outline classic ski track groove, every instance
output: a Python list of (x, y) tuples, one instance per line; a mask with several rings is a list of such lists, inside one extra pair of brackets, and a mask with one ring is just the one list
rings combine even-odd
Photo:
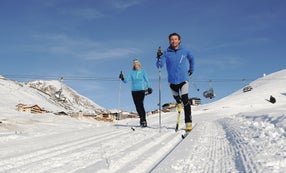
[[(30, 170), (36, 170), (36, 168), (30, 168), (28, 165), (37, 162), (40, 164), (36, 164), (40, 167), (47, 160), (53, 158), (53, 160), (58, 156), (62, 156), (62, 154), (71, 153), (68, 155), (72, 155), (72, 153), (83, 148), (109, 140), (114, 137), (120, 134), (126, 134), (130, 132), (122, 132), (122, 130), (117, 130), (119, 131), (114, 131), (109, 134), (108, 136), (105, 134), (92, 136), (85, 139), (80, 139), (72, 141), (69, 142), (71, 143), (65, 143), (50, 147), (51, 148), (45, 148), (41, 149), (28, 153), (18, 156), (13, 157), (5, 160), (6, 159), (1, 159), (0, 169), (0, 173), (1, 171), (5, 171), (20, 172)], [(9, 164), (9, 163), (13, 163), (14, 164)], [(81, 152), (83, 151), (79, 151), (77, 152)]]
[[(40, 141), (45, 139), (49, 140), (49, 136), (35, 137), (35, 141), (44, 144), (41, 147), (34, 149), (25, 148), (17, 155), (13, 152), (0, 156), (0, 172), (61, 172), (128, 172), (161, 172), (161, 164), (168, 163), (168, 156), (176, 152), (176, 148), (187, 148), (182, 158), (177, 158), (172, 162), (168, 171), (189, 173), (190, 172), (258, 172), (263, 169), (263, 165), (255, 160), (255, 156), (260, 150), (256, 145), (245, 140), (241, 129), (248, 127), (236, 123), (232, 118), (227, 118), (211, 121), (204, 121), (194, 125), (195, 134), (191, 132), (183, 141), (181, 138), (182, 129), (175, 133), (174, 115), (167, 114), (162, 117), (163, 125), (161, 132), (159, 132), (158, 121), (158, 117), (149, 117), (147, 121), (149, 122), (149, 128), (144, 128), (136, 127), (134, 132), (129, 126), (107, 127), (106, 134), (100, 134), (93, 131), (97, 128), (90, 127), (73, 132), (69, 131), (58, 136), (52, 135), (55, 139), (59, 137), (67, 137), (66, 142), (58, 143), (51, 138), (51, 143), (47, 143)], [(15, 144), (28, 141), (25, 140), (15, 141)], [(83, 136), (74, 135), (72, 133), (79, 133)], [(2, 150), (5, 151), (5, 145), (3, 144)], [(120, 135), (120, 139), (115, 138)], [(133, 123), (136, 124), (134, 119)], [(101, 168), (101, 170), (96, 169)]]
[[(104, 165), (104, 166), (107, 170), (113, 163), (114, 162), (112, 158), (116, 156), (121, 153), (124, 153), (129, 150), (133, 147), (133, 145), (137, 145), (137, 143), (140, 143), (144, 140), (137, 140), (131, 145), (125, 145), (127, 144), (123, 141), (122, 145), (118, 146), (107, 146), (103, 147), (103, 141), (100, 148), (94, 149), (91, 151), (87, 151), (87, 148), (81, 148), (85, 151), (79, 151), (81, 162), (86, 156), (87, 155), (89, 155), (89, 157), (86, 161), (83, 168), (81, 163), (77, 164), (75, 164), (77, 160), (73, 160), (74, 164), (69, 167), (70, 171), (78, 172), (82, 172), (82, 168), (83, 170), (87, 167), (91, 167), (90, 166), (93, 168), (91, 172), (94, 172), (94, 170), (97, 170), (97, 165)], [(120, 133), (121, 138), (127, 138), (128, 141), (130, 141), (130, 133), (133, 133), (128, 130), (129, 129), (124, 129), (125, 133)], [(118, 150), (112, 153), (108, 152), (108, 147), (117, 148), (118, 148)], [(51, 171), (54, 172), (60, 171), (60, 167), (56, 167)], [(98, 159), (98, 155), (101, 155), (100, 159)], [(116, 141), (116, 138), (111, 139), (115, 141)], [(115, 142), (118, 144), (121, 142)], [(68, 156), (64, 156), (67, 157), (68, 159)], [(96, 156), (95, 158), (93, 157)]]
[[(183, 142), (184, 139), (187, 138), (188, 134), (183, 140), (181, 136), (182, 134), (180, 132), (180, 130), (179, 130), (175, 133), (179, 134), (180, 138), (180, 140), (179, 140), (173, 145), (172, 146), (164, 156), (165, 157), (160, 157), (162, 158), (158, 161), (156, 162), (158, 163), (154, 164), (154, 166), (150, 168), (149, 172), (153, 172), (166, 158), (168, 158), (169, 155), (179, 146), (181, 142)], [(197, 122), (196, 125), (195, 123), (192, 130), (197, 126)], [(189, 134), (190, 136), (191, 131)]]
[[(189, 140), (185, 142), (190, 143), (188, 147), (190, 147), (189, 154), (185, 153), (187, 157), (182, 159), (178, 158), (177, 162), (171, 167), (176, 171), (187, 173), (192, 172), (229, 172), (233, 166), (232, 162), (230, 157), (231, 149), (227, 142), (224, 138), (224, 136), (219, 136), (223, 130), (221, 126), (217, 123), (211, 122), (203, 122), (198, 124), (196, 130), (197, 133), (190, 133), (185, 140)], [(205, 158), (200, 157), (201, 153), (206, 153), (206, 151), (210, 151)], [(192, 140), (201, 142), (196, 145), (192, 145)], [(194, 165), (199, 165), (198, 167), (194, 167)]]
[(258, 163), (255, 162), (255, 155), (258, 153), (258, 149), (250, 143), (244, 140), (243, 138), (243, 134), (242, 134), (237, 130), (244, 127), (239, 126), (230, 119), (225, 119), (228, 121), (223, 121), (222, 124), (223, 125), (227, 135), (229, 137), (229, 141), (232, 141), (232, 147), (235, 153), (235, 160), (236, 166), (239, 171), (246, 172), (253, 172), (251, 173), (259, 172), (259, 170), (262, 170), (262, 165)]
[[(97, 160), (91, 156), (91, 158), (87, 159), (86, 163), (85, 163), (83, 168), (82, 165), (73, 165), (70, 169), (75, 172), (89, 172), (85, 170), (91, 169), (91, 172), (98, 171), (97, 168), (103, 165), (104, 168), (105, 166), (105, 169), (110, 169), (110, 167), (115, 164), (117, 159), (121, 159), (122, 155), (121, 157), (120, 153), (124, 153), (130, 151), (132, 148), (140, 143), (144, 142), (146, 141), (142, 139), (132, 140), (132, 145), (125, 145), (127, 144), (123, 141), (122, 145), (118, 146), (110, 146), (119, 149), (115, 152), (110, 153), (108, 150), (101, 147), (100, 152), (98, 152), (100, 150), (92, 151), (97, 153), (98, 154), (102, 156), (100, 157), (104, 159), (99, 159)], [(127, 138), (127, 139), (130, 143), (130, 133), (132, 133), (132, 132), (125, 128), (125, 132), (127, 133), (121, 133), (121, 138)], [(88, 154), (93, 153), (91, 152), (87, 152)], [(55, 169), (52, 171), (56, 171), (56, 167)], [(151, 137), (155, 135), (151, 135), (150, 137)], [(83, 149), (86, 150), (86, 149), (87, 148)], [(116, 159), (113, 158), (118, 158)]]
[(211, 127), (206, 131), (211, 135), (206, 136), (206, 140), (207, 140), (209, 144), (208, 146), (211, 148), (207, 158), (208, 160), (204, 170), (204, 172), (230, 172), (230, 168), (232, 167), (231, 156), (231, 148), (228, 144), (228, 141), (226, 140), (224, 135), (220, 135), (218, 134), (223, 134), (223, 130), (221, 126), (217, 123), (214, 123), (210, 122), (208, 127)]
[[(174, 150), (174, 155), (180, 155), (180, 158), (172, 158), (172, 161), (166, 159), (151, 172), (158, 173), (167, 171), (170, 172), (178, 172), (182, 173), (197, 172), (220, 172), (224, 173), (233, 172), (248, 172), (257, 173), (264, 169), (262, 164), (256, 161), (255, 155), (260, 151), (258, 146), (245, 140), (242, 129), (248, 127), (239, 124), (229, 117), (212, 121), (203, 121), (199, 123), (195, 129), (196, 133), (190, 133), (177, 148), (180, 150)], [(250, 129), (245, 129), (246, 133), (252, 130)], [(170, 153), (171, 158), (173, 153)], [(184, 153), (180, 152), (184, 151)]]
[[(139, 143), (132, 147), (136, 148), (135, 150), (126, 150), (123, 157), (117, 156), (112, 160), (116, 160), (116, 162), (110, 167), (110, 171), (108, 172), (127, 172), (125, 171), (132, 172), (141, 172), (145, 169), (146, 169), (144, 166), (144, 162), (138, 163), (138, 160), (136, 163), (137, 158), (139, 160), (145, 160), (139, 158), (146, 158), (146, 157), (150, 158), (150, 160), (154, 160), (154, 158), (152, 158), (156, 152), (157, 151), (161, 151), (163, 146), (162, 144), (163, 140), (165, 142), (171, 142), (174, 135), (173, 133), (167, 133), (158, 133), (153, 137), (147, 139)], [(148, 155), (147, 153), (153, 153), (152, 155)], [(146, 146), (141, 148), (140, 147), (140, 146)], [(135, 171), (129, 171), (133, 169)], [(159, 158), (155, 158), (159, 159), (161, 155), (160, 154)], [(141, 149), (137, 149), (137, 148), (139, 148)], [(152, 152), (149, 151), (154, 151)]]
[[(148, 162), (149, 164), (153, 164), (159, 161), (162, 155), (166, 153), (176, 144), (179, 139), (180, 141), (179, 135), (175, 133), (169, 133), (174, 131), (170, 130), (160, 133), (156, 133), (152, 136), (148, 135), (145, 140), (138, 141), (138, 138), (142, 138), (142, 135), (147, 135), (142, 132), (151, 131), (156, 131), (159, 129), (141, 128), (137, 128), (134, 132), (132, 130), (134, 140), (138, 142), (126, 148), (110, 155), (108, 163), (105, 163), (106, 168), (101, 170), (97, 170), (97, 172), (103, 172), (108, 170), (108, 172), (129, 172), (132, 170), (134, 170), (130, 172), (145, 172), (150, 168), (144, 166), (144, 163)], [(105, 164), (98, 162), (93, 164), (88, 167), (78, 171), (79, 172), (90, 172), (100, 165)], [(147, 156), (150, 159), (143, 161), (145, 162), (140, 162), (140, 160), (144, 160)], [(147, 153), (154, 153), (151, 155), (145, 154)], [(171, 147), (167, 144), (171, 143)], [(139, 146), (146, 146), (142, 148)], [(119, 153), (125, 153), (122, 155)]]
[[(86, 138), (74, 139), (65, 143), (59, 144), (55, 144), (22, 154), (18, 156), (11, 157), (8, 159), (1, 159), (0, 172), (28, 172), (37, 170), (41, 170), (41, 172), (49, 171), (56, 172), (61, 172), (61, 167), (65, 166), (70, 168), (70, 171), (74, 171), (84, 169), (79, 161), (87, 160), (86, 161), (85, 167), (90, 166), (94, 167), (98, 164), (105, 164), (107, 169), (114, 167), (114, 170), (138, 169), (131, 167), (129, 163), (138, 157), (152, 157), (155, 164), (161, 157), (160, 153), (167, 153), (170, 147), (164, 147), (164, 143), (172, 143), (172, 147), (177, 141), (172, 139), (176, 136), (178, 141), (180, 139), (176, 133), (169, 133), (174, 131), (164, 129), (164, 132), (160, 133), (152, 133), (141, 140), (140, 139), (142, 135), (147, 135), (143, 133), (149, 130), (154, 131), (159, 129), (145, 128), (137, 128), (134, 132), (127, 128), (121, 128), (107, 134), (109, 135), (104, 134), (92, 136), (89, 134)], [(108, 154), (104, 151), (102, 146), (105, 141), (111, 140), (118, 135), (124, 136), (129, 141), (134, 140), (132, 145), (121, 145), (119, 151)], [(147, 156), (144, 154), (150, 150), (154, 151), (152, 156)], [(136, 150), (140, 145), (148, 145), (149, 147), (138, 150)], [(117, 166), (118, 164), (116, 160), (122, 160), (124, 167)], [(120, 153), (129, 153), (125, 154), (121, 157)], [(132, 133), (132, 139), (130, 140), (130, 133)], [(45, 166), (50, 163), (50, 167)], [(135, 151), (132, 151), (134, 148), (135, 147)], [(73, 158), (71, 162), (70, 158)]]

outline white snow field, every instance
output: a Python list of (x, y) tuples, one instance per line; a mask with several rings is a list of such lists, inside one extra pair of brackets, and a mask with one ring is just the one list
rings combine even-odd
[[(37, 115), (12, 111), (3, 100), (0, 111), (0, 172), (21, 173), (61, 172), (92, 173), (96, 172), (109, 173), (115, 172), (130, 173), (148, 172), (193, 173), (210, 172), (214, 173), (245, 172), (281, 173), (286, 172), (286, 117), (286, 70), (282, 70), (258, 79), (250, 83), (254, 90), (244, 93), (241, 89), (226, 97), (210, 104), (192, 107), (193, 121), (194, 130), (182, 141), (181, 136), (184, 132), (184, 117), (181, 118), (181, 130), (175, 133), (175, 129), (177, 112), (162, 113), (162, 125), (160, 129), (158, 114), (147, 116), (148, 128), (137, 127), (139, 119), (127, 119), (110, 123), (100, 122), (87, 118), (78, 119), (65, 116), (58, 116), (51, 114), (43, 114)], [(268, 101), (271, 94), (276, 98), (276, 103), (272, 104)], [(0, 98), (8, 100), (9, 95), (4, 95)]]

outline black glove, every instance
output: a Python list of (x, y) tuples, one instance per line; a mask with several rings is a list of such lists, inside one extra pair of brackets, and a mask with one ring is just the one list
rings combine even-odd
[(191, 76), (193, 72), (189, 70), (188, 73), (189, 76)]
[(119, 76), (119, 79), (123, 81), (124, 79), (124, 77), (122, 71), (121, 72)]
[(148, 95), (152, 93), (153, 92), (152, 88), (149, 88), (145, 90), (145, 95)]
[(149, 94), (151, 94), (153, 91), (153, 89), (151, 88), (149, 88), (147, 89)]
[(157, 58), (160, 59), (160, 58), (163, 54), (161, 47), (159, 47), (157, 53)]

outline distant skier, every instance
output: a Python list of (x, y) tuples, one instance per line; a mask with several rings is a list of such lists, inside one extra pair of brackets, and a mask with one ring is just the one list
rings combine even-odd
[(188, 97), (189, 80), (189, 76), (191, 76), (193, 72), (194, 68), (194, 59), (190, 51), (182, 47), (181, 43), (181, 39), (180, 35), (176, 33), (169, 34), (169, 42), (170, 46), (163, 52), (159, 49), (157, 53), (157, 58), (156, 67), (161, 68), (166, 64), (168, 75), (168, 80), (173, 96), (177, 103), (177, 110), (181, 110), (181, 103), (183, 102), (185, 118), (186, 132), (192, 131), (192, 121), (191, 108)]
[[(132, 95), (135, 106), (138, 114), (140, 118), (140, 126), (143, 127), (147, 127), (146, 114), (144, 106), (144, 102), (145, 94), (151, 94), (152, 92), (152, 90), (150, 82), (147, 74), (143, 68), (142, 67), (138, 59), (136, 59), (133, 61), (133, 65), (132, 70), (124, 79), (124, 75), (121, 73), (120, 72), (119, 78), (125, 83), (127, 83), (130, 79), (132, 82)], [(148, 91), (147, 92), (147, 93), (144, 92)]]

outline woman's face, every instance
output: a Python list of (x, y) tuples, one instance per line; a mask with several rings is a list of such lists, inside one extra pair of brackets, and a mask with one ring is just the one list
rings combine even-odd
[(135, 69), (139, 69), (140, 68), (140, 64), (138, 62), (134, 62), (134, 64), (133, 64)]

